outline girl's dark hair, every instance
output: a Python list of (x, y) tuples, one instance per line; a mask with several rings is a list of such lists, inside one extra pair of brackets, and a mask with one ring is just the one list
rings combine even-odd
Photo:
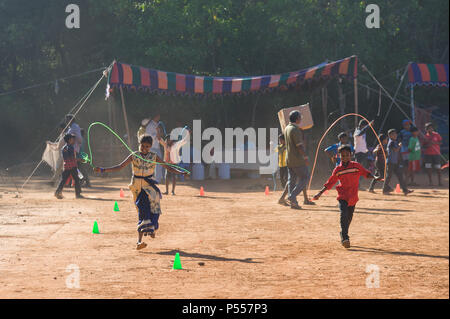
[(412, 128), (411, 126), (410, 132), (412, 132), (410, 133), (415, 132), (419, 130), (417, 128), (413, 126)]
[(153, 138), (149, 135), (146, 135), (142, 136), (139, 142), (140, 142), (140, 144), (144, 143), (148, 143), (148, 144), (152, 145), (153, 141)]
[(338, 139), (340, 139), (344, 137), (347, 137), (348, 136), (346, 132), (342, 132), (338, 134)]
[(347, 144), (343, 144), (345, 145), (341, 145), (338, 149), (338, 153), (342, 153), (343, 151), (347, 151), (351, 153), (352, 151), (351, 146)]
[(285, 138), (284, 134), (281, 134), (277, 137), (280, 139), (285, 140)]
[(389, 129), (388, 131), (388, 135), (392, 134), (393, 133), (397, 133), (396, 129)]
[(428, 129), (428, 127), (433, 127), (434, 129), (433, 123), (431, 122), (429, 122), (425, 124), (425, 129)]
[(378, 136), (380, 140), (381, 141), (382, 141), (388, 138), (385, 134), (379, 134), (379, 136)]

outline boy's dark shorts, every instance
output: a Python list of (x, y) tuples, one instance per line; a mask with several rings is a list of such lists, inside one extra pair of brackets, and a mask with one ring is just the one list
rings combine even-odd
[(425, 154), (424, 157), (425, 168), (433, 168), (439, 169), (441, 168), (441, 164), (440, 155), (429, 155)]

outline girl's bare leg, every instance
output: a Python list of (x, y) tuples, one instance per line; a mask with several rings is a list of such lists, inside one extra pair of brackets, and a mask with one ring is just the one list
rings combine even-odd
[(175, 194), (176, 178), (175, 174), (173, 177), (172, 175), (172, 194)]

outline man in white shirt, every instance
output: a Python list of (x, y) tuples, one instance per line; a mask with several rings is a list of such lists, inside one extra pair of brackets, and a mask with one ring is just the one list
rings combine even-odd
[[(159, 140), (162, 136), (159, 125), (160, 119), (160, 114), (155, 114), (151, 120), (148, 124), (146, 128), (145, 134), (151, 136), (153, 140), (152, 146), (150, 150), (150, 151), (155, 153), (161, 158), (163, 158), (160, 146)], [(158, 182), (160, 182), (163, 175), (163, 167), (160, 165), (156, 165), (154, 179)]]

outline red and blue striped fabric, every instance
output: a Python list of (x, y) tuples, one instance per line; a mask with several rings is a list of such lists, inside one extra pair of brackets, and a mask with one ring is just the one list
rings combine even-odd
[(303, 70), (272, 75), (235, 77), (216, 77), (189, 75), (144, 68), (123, 63), (115, 62), (108, 75), (108, 83), (110, 88), (119, 88), (123, 87), (128, 88), (145, 90), (151, 92), (156, 92), (172, 94), (203, 95), (223, 95), (252, 93), (262, 91), (270, 91), (279, 88), (283, 88), (292, 87), (306, 82), (310, 82), (335, 77), (343, 77), (356, 78), (357, 74), (357, 56), (352, 56), (344, 59), (329, 63), (325, 63), (312, 67)]
[(449, 87), (449, 64), (433, 64), (413, 63), (408, 64), (408, 87), (417, 86), (425, 86), (432, 85), (430, 86)]

